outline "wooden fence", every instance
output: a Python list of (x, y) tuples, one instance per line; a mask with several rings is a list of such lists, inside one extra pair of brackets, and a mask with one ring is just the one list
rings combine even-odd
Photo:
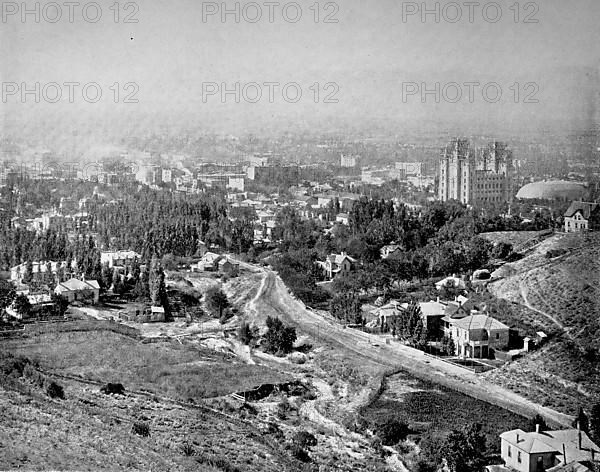
[(47, 333), (66, 332), (110, 331), (137, 339), (141, 338), (140, 331), (136, 329), (113, 321), (91, 320), (79, 320), (75, 321), (63, 321), (41, 322), (27, 324), (21, 329), (6, 331), (0, 331), (0, 338), (12, 338), (24, 336), (33, 336)]

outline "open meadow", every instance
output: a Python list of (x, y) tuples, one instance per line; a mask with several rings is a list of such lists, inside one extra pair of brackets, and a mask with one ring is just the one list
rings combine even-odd
[(213, 397), (251, 389), (263, 383), (278, 383), (286, 380), (286, 376), (265, 367), (236, 362), (233, 356), (200, 347), (189, 341), (180, 342), (171, 340), (146, 344), (116, 333), (105, 331), (49, 333), (30, 338), (4, 341), (0, 345), (0, 350), (27, 357), (38, 362), (41, 369), (60, 374), (72, 375), (97, 382), (121, 382), (126, 388), (139, 390), (143, 389), (181, 399)]

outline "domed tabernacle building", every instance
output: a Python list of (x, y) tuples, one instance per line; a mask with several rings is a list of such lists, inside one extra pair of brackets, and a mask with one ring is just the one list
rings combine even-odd
[(517, 199), (564, 200), (580, 200), (586, 197), (587, 192), (587, 188), (585, 184), (578, 182), (561, 181), (557, 180), (555, 181), (543, 181), (530, 183), (522, 187), (518, 192), (516, 196)]

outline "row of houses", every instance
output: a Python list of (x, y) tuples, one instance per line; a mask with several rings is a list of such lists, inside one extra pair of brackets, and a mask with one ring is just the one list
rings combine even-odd
[(90, 219), (88, 212), (78, 212), (73, 214), (65, 215), (54, 212), (43, 213), (41, 216), (34, 218), (26, 218), (18, 216), (11, 219), (11, 223), (14, 228), (22, 228), (39, 233), (49, 230), (56, 230), (63, 229), (67, 231), (77, 231), (88, 228)]
[[(100, 253), (101, 265), (108, 265), (109, 268), (124, 271), (132, 266), (133, 263), (139, 263), (141, 260), (141, 255), (133, 251), (105, 251)], [(60, 268), (64, 269), (65, 273), (76, 274), (78, 269), (76, 261), (72, 260), (69, 267), (66, 261), (36, 261), (32, 262), (32, 274), (34, 278), (38, 278), (42, 277), (49, 272), (55, 277)], [(10, 280), (17, 284), (22, 284), (22, 280), (27, 271), (27, 263), (25, 262), (10, 268)]]
[[(73, 259), (69, 267), (66, 261), (59, 262), (55, 261), (38, 261), (30, 263), (33, 280), (42, 281), (49, 272), (55, 278), (61, 268), (69, 279), (59, 280), (54, 289), (54, 293), (61, 296), (70, 303), (77, 302), (95, 304), (99, 302), (100, 286), (97, 280), (86, 280), (85, 276), (78, 277), (74, 276), (78, 273), (77, 263)], [(126, 271), (135, 262), (140, 262), (141, 255), (133, 251), (106, 251), (101, 253), (101, 263), (113, 269)], [(38, 308), (53, 304), (51, 294), (47, 291), (34, 293), (28, 289), (17, 290), (18, 294), (25, 295), (32, 307)], [(24, 287), (23, 279), (27, 271), (27, 262), (10, 268), (10, 280), (19, 287)], [(11, 306), (6, 309), (9, 315), (21, 319), (21, 314)]]

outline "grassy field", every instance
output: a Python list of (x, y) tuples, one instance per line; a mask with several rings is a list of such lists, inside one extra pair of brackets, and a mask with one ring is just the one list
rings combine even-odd
[(440, 386), (416, 379), (404, 373), (400, 373), (390, 377), (386, 388), (380, 398), (371, 405), (364, 413), (366, 419), (370, 420), (381, 421), (389, 417), (395, 417), (408, 424), (414, 430), (429, 438), (442, 438), (451, 431), (472, 423), (481, 423), (486, 437), (489, 450), (496, 453), (500, 444), (498, 436), (501, 432), (520, 427), (526, 427), (528, 420), (501, 408)]
[(96, 331), (83, 333), (75, 332), (46, 334), (25, 339), (2, 341), (0, 349), (38, 361), (42, 369), (57, 373), (81, 376), (86, 379), (102, 382), (118, 382), (131, 389), (144, 389), (181, 399), (211, 397), (250, 389), (263, 383), (277, 383), (285, 381), (286, 377), (265, 367), (235, 362), (225, 354), (198, 347), (188, 342), (181, 344), (175, 341), (144, 344), (116, 333)]

